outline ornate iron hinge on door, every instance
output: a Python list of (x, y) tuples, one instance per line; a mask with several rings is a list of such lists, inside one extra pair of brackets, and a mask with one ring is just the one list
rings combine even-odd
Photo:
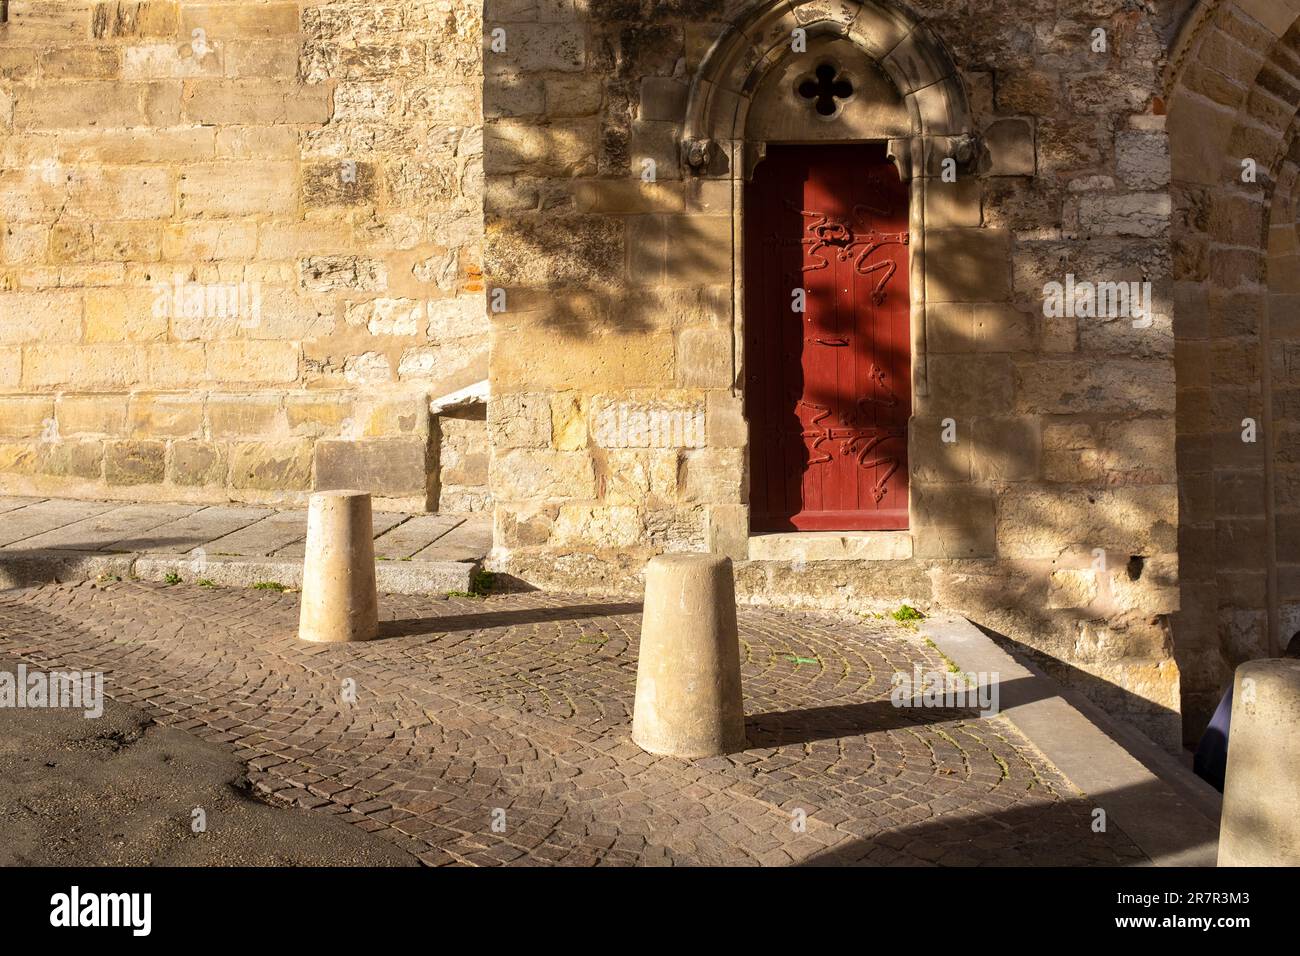
[[(872, 300), (877, 306), (884, 302), (886, 285), (897, 272), (897, 265), (891, 257), (867, 265), (867, 259), (878, 250), (889, 245), (909, 245), (910, 232), (878, 232), (871, 228), (867, 213), (883, 214), (884, 210), (875, 210), (861, 203), (854, 207), (853, 217), (864, 221), (865, 230), (855, 229), (852, 222), (817, 211), (799, 210), (801, 215), (813, 220), (804, 230), (809, 234), (798, 239), (800, 245), (807, 247), (807, 258), (814, 261), (801, 267), (801, 272), (818, 271), (829, 267), (830, 261), (822, 252), (833, 247), (839, 249), (837, 257), (841, 262), (853, 258), (855, 273), (865, 276), (884, 270), (872, 293)], [(792, 203), (786, 203), (791, 209), (796, 208)]]

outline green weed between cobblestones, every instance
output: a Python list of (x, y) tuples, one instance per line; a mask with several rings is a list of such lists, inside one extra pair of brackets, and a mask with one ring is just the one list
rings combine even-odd
[(181, 576), (175, 572), (168, 572), (164, 578), (164, 583), (169, 586), (175, 585), (182, 582)]
[(269, 590), (279, 592), (283, 592), (290, 589), (286, 586), (276, 581), (265, 581), (263, 582), (258, 582), (252, 585), (253, 589), (264, 590)]
[(197, 584), (202, 587), (210, 588), (216, 586), (214, 582), (209, 579), (204, 578), (198, 580)]

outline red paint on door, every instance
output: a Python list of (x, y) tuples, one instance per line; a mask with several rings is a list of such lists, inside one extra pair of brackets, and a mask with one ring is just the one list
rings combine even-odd
[[(759, 531), (905, 529), (908, 525), (907, 426), (911, 408), (907, 189), (879, 145), (825, 145), (817, 146), (771, 146), (745, 191), (745, 405), (750, 431), (752, 528)], [(794, 311), (798, 289), (803, 289), (805, 312)]]

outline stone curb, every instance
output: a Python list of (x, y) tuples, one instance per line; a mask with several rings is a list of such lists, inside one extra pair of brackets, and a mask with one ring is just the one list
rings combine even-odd
[[(201, 579), (226, 587), (248, 587), (261, 582), (276, 582), (290, 588), (301, 587), (303, 562), (239, 556), (209, 556), (200, 565), (189, 555), (88, 552), (84, 551), (34, 550), (7, 554), (0, 552), (0, 589), (74, 580), (94, 579), (104, 575), (161, 582), (170, 574), (178, 574), (184, 582), (193, 583)], [(376, 561), (377, 590), (381, 593), (413, 595), (470, 591), (479, 562), (427, 561)]]
[(1032, 665), (1016, 660), (965, 618), (941, 616), (924, 621), (918, 630), (965, 671), (997, 675), (1000, 711), (1078, 789), (1106, 811), (1108, 821), (1121, 828), (1157, 866), (1216, 866), (1220, 795), (1137, 730), (1110, 719), (1096, 705), (1063, 688)]

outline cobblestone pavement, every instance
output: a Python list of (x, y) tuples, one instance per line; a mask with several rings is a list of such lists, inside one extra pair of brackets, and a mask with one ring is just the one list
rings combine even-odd
[(388, 838), (427, 864), (1076, 864), (1142, 862), (1146, 858), (1117, 827), (1094, 834), (1090, 804), (1002, 718), (980, 719), (970, 711), (897, 709), (888, 701), (892, 673), (945, 667), (937, 651), (895, 624), (741, 607), (742, 668), (750, 747), (738, 755), (690, 762), (644, 754), (629, 739), (640, 609), (636, 602), (530, 593), (480, 599), (383, 597), (383, 639), (364, 644), (311, 646), (296, 640), (297, 595), (124, 582), (48, 586), (0, 593), (0, 649), (44, 668), (104, 669), (109, 696), (142, 708), (156, 720), (233, 748), (264, 793), (339, 817)]

